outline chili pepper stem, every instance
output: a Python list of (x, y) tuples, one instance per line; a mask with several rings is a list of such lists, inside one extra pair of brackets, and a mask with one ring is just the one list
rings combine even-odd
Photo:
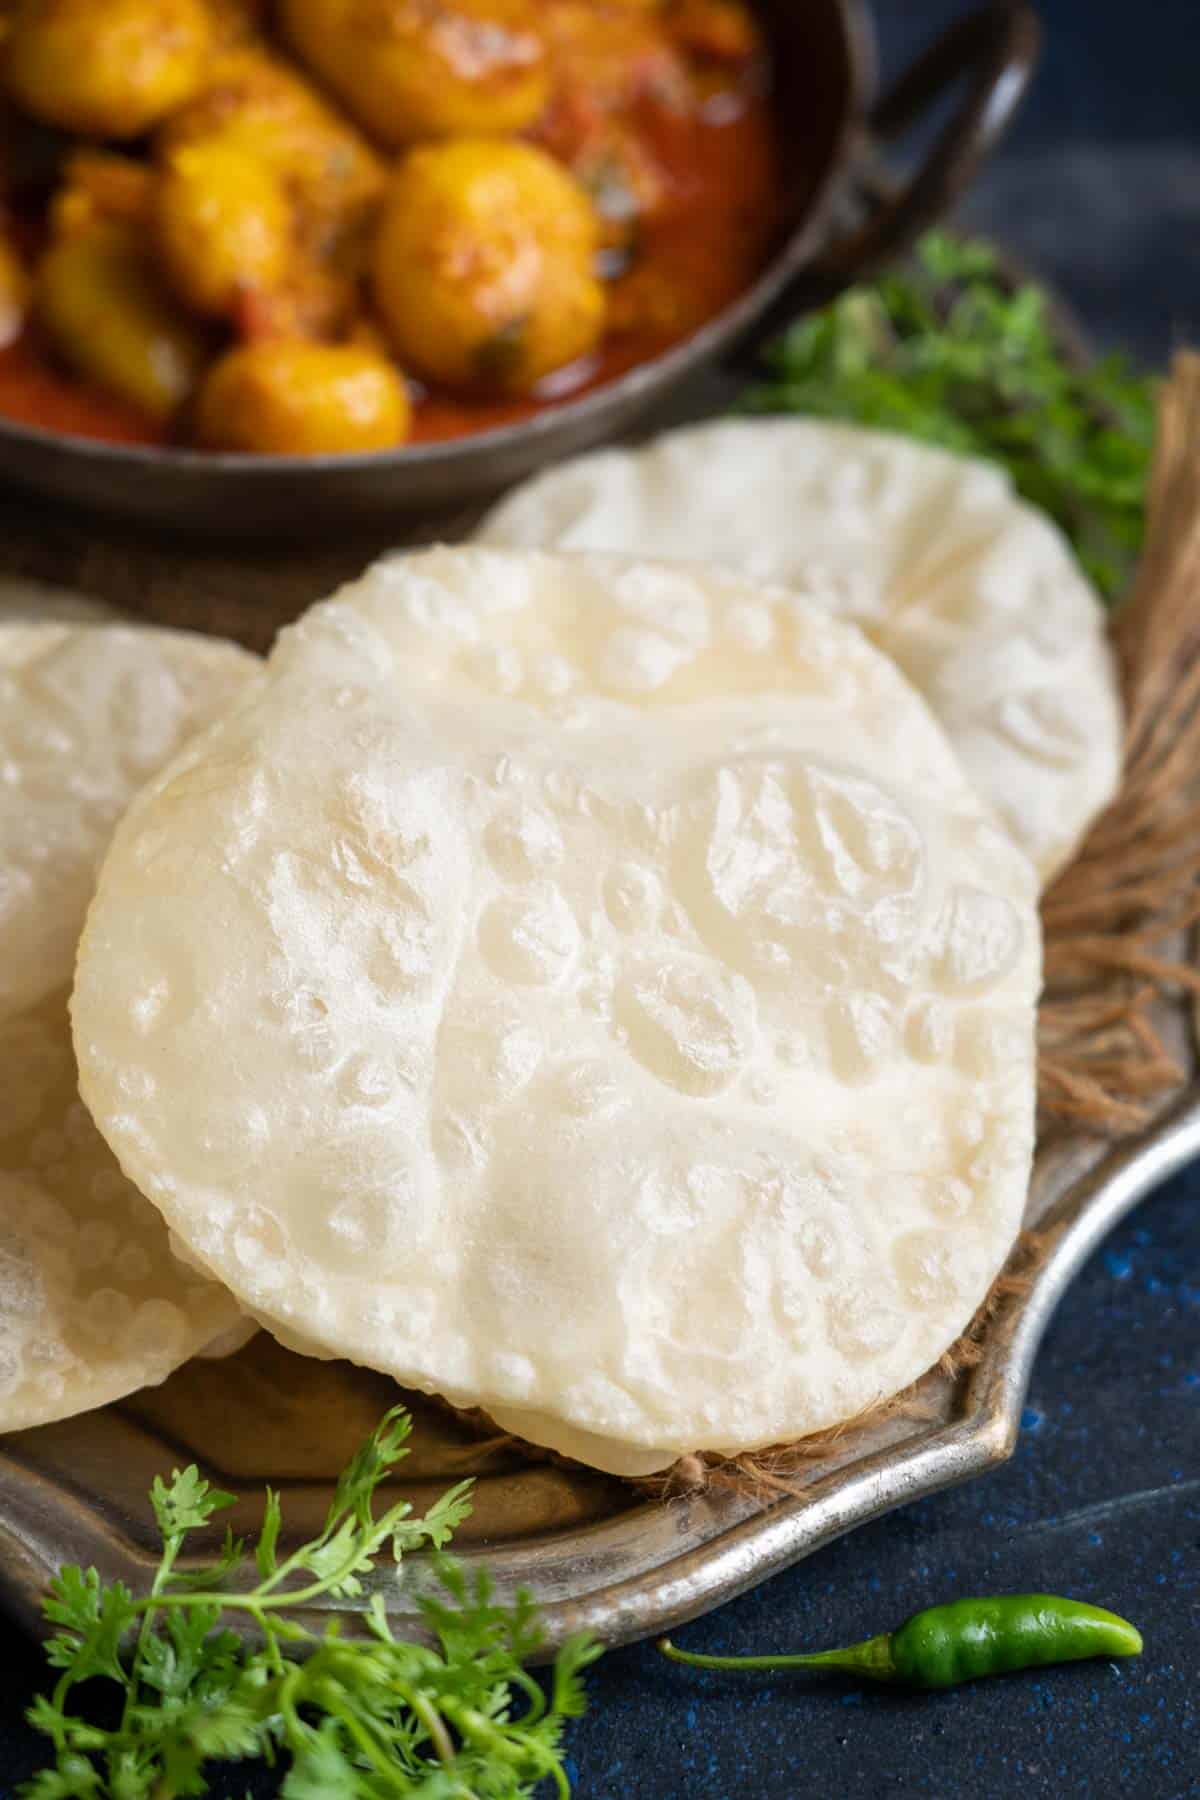
[(695, 1667), (723, 1670), (757, 1670), (820, 1669), (846, 1672), (882, 1682), (895, 1681), (898, 1677), (891, 1650), (891, 1633), (885, 1633), (846, 1647), (804, 1654), (748, 1656), (723, 1656), (683, 1651), (674, 1646), (668, 1638), (658, 1639), (657, 1648), (669, 1660)]

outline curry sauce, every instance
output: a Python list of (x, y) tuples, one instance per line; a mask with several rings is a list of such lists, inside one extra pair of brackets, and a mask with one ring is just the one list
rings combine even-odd
[[(9, 180), (7, 237), (25, 248), (35, 292), (47, 242), (117, 194), (121, 230), (150, 258), (188, 346), (179, 383), (152, 412), (138, 402), (137, 387), (64, 342), (52, 310), (35, 301), (23, 330), (0, 352), (0, 413), (16, 421), (75, 436), (125, 444), (208, 443), (212, 448), (278, 449), (276, 439), (202, 437), (204, 370), (248, 342), (301, 337), (356, 344), (400, 372), (406, 392), (404, 442), (441, 442), (516, 422), (601, 386), (693, 334), (753, 283), (775, 246), (779, 223), (780, 174), (765, 53), (749, 10), (737, 0), (550, 0), (538, 13), (553, 77), (549, 101), (531, 124), (494, 142), (523, 143), (566, 170), (591, 201), (598, 223), (590, 282), (603, 290), (604, 330), (580, 354), (544, 357), (525, 380), (513, 380), (504, 361), (457, 359), (480, 379), (438, 380), (439, 359), (406, 354), (374, 307), (368, 243), (379, 199), (408, 154), (375, 144), (314, 88), (310, 100), (298, 90), (309, 74), (282, 59), (279, 45), (239, 47), (215, 60), (228, 74), (129, 148), (86, 152), (82, 200), (67, 162), (54, 185), (32, 195)], [(308, 263), (302, 300), (246, 291), (220, 316), (220, 302), (204, 315), (160, 268), (162, 235), (153, 218), (152, 187), (175, 146), (227, 125), (254, 86), (258, 64), (274, 84), (249, 123), (263, 119), (288, 148), (298, 134), (286, 112), (289, 83), (301, 107), (348, 135), (356, 181), (356, 211), (348, 224), (336, 220), (327, 196), (300, 234)], [(294, 452), (385, 447), (382, 439), (330, 444), (298, 430)], [(494, 0), (450, 0), (444, 11), (484, 15)], [(436, 331), (450, 310), (433, 293), (427, 315)], [(192, 363), (202, 369), (199, 392), (184, 391)], [(247, 128), (241, 147), (273, 143)], [(284, 191), (295, 200), (299, 184), (289, 175)], [(505, 350), (509, 326), (500, 326), (495, 341)]]

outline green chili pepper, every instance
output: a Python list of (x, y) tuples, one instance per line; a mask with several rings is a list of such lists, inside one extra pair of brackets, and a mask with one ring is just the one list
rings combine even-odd
[(926, 1689), (944, 1688), (989, 1675), (1097, 1657), (1129, 1657), (1140, 1653), (1144, 1642), (1136, 1627), (1108, 1611), (1078, 1601), (1044, 1594), (963, 1599), (917, 1612), (895, 1630), (844, 1648), (809, 1654), (750, 1656), (718, 1656), (684, 1652), (662, 1638), (657, 1647), (671, 1660), (702, 1668), (747, 1670), (822, 1669), (858, 1674), (870, 1680)]

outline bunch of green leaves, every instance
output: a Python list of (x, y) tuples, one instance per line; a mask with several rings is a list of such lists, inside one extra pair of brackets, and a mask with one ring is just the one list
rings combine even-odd
[(1067, 534), (1084, 566), (1107, 599), (1118, 599), (1127, 585), (1142, 542), (1154, 419), (1154, 386), (1117, 355), (1089, 363), (1064, 350), (1046, 293), (1035, 284), (1012, 286), (989, 245), (936, 232), (925, 236), (909, 265), (872, 283), (850, 289), (826, 309), (797, 321), (767, 352), (765, 379), (744, 398), (745, 411), (793, 412), (855, 421), (998, 462), (1008, 470), (1019, 492), (1051, 515)]
[[(469, 1579), (440, 1552), (470, 1509), (469, 1481), (450, 1489), (419, 1519), (404, 1501), (375, 1516), (375, 1492), (405, 1451), (411, 1420), (401, 1407), (388, 1414), (341, 1475), (323, 1529), (314, 1540), (282, 1556), (280, 1499), (269, 1490), (250, 1574), (247, 1547), (228, 1533), (216, 1561), (201, 1567), (178, 1565), (187, 1538), (234, 1501), (190, 1468), (155, 1483), (151, 1496), (163, 1552), (150, 1594), (137, 1600), (122, 1583), (103, 1584), (94, 1568), (64, 1567), (51, 1585), (44, 1611), (56, 1632), (47, 1645), (48, 1661), (60, 1674), (52, 1695), (37, 1699), (28, 1718), (53, 1741), (54, 1760), (23, 1789), (25, 1800), (162, 1800), (206, 1793), (205, 1764), (259, 1758), (281, 1765), (285, 1800), (518, 1800), (549, 1778), (563, 1797), (570, 1792), (559, 1751), (565, 1723), (585, 1708), (580, 1674), (600, 1648), (580, 1638), (561, 1649), (546, 1690), (524, 1667), (541, 1643), (541, 1627), (528, 1595), (508, 1607), (497, 1604), (486, 1573)], [(395, 1639), (379, 1590), (369, 1597), (365, 1637), (345, 1638), (335, 1621), (317, 1634), (302, 1618), (326, 1597), (355, 1599), (385, 1548), (397, 1559), (422, 1546), (435, 1553), (443, 1595), (418, 1601), (432, 1645)], [(93, 1684), (86, 1713), (72, 1705), (78, 1685), (98, 1680), (118, 1688), (119, 1718), (108, 1726), (96, 1724)]]

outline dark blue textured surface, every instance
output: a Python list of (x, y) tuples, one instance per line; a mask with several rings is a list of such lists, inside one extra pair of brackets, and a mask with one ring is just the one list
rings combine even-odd
[(1122, 1793), (1165, 1800), (1200, 1793), (1200, 1711), (1196, 1696), (1200, 1615), (1200, 1170), (1193, 1170), (1150, 1201), (1095, 1256), (1066, 1298), (1041, 1352), (1016, 1457), (993, 1476), (910, 1507), (848, 1537), (677, 1636), (687, 1647), (732, 1653), (827, 1646), (869, 1635), (923, 1605), (973, 1592), (1059, 1590), (1111, 1606), (1140, 1624), (1147, 1650), (1137, 1663), (1081, 1665), (1003, 1679), (939, 1695), (910, 1697), (799, 1677), (721, 1676), (665, 1666), (648, 1647), (613, 1655), (594, 1674), (594, 1711), (574, 1736), (575, 1758), (586, 1800), (722, 1800), (755, 1796), (1095, 1796)]
[[(710, 1676), (667, 1666), (644, 1646), (609, 1656), (592, 1676), (593, 1709), (571, 1740), (581, 1800), (875, 1800), (876, 1796), (1056, 1797), (1125, 1795), (1154, 1800), (1200, 1795), (1200, 1239), (1200, 1168), (1145, 1204), (1094, 1259), (1067, 1296), (1040, 1356), (1018, 1453), (989, 1479), (919, 1504), (859, 1532), (679, 1635), (692, 1647), (733, 1651), (817, 1647), (873, 1633), (922, 1605), (968, 1592), (1046, 1588), (1076, 1593), (1128, 1613), (1145, 1631), (1147, 1652), (1138, 1663), (1082, 1665), (920, 1699), (812, 1682)], [(1008, 241), (1060, 282), (1099, 339), (1128, 343), (1158, 363), (1176, 337), (1200, 333), (1200, 8), (1195, 0), (1043, 0), (1049, 48), (1037, 89), (1009, 149), (983, 180), (966, 217)], [(0, 1627), (0, 1663), (9, 1677), (0, 1704), (0, 1795), (35, 1765), (36, 1741), (19, 1723), (34, 1659), (22, 1638)], [(891, 66), (965, 6), (958, 0), (875, 0)]]
[[(1158, 366), (1175, 343), (1200, 337), (1200, 9), (1193, 0), (1035, 0), (1046, 27), (1044, 53), (1036, 85), (1000, 157), (985, 171), (962, 212), (966, 221), (993, 233), (1060, 285), (1080, 310), (1099, 343), (1130, 346), (1144, 361)], [(873, 0), (886, 67), (897, 68), (936, 31), (971, 8), (966, 0)]]

